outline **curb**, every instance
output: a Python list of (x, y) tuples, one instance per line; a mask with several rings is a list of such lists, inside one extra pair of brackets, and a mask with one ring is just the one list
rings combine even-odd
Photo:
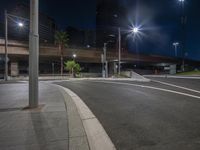
[(71, 98), (75, 104), (79, 114), (84, 128), (86, 133), (89, 144), (90, 150), (116, 150), (116, 149), (114, 145), (101, 124), (96, 117), (87, 106), (80, 98), (80, 97), (75, 94), (75, 93), (68, 89), (59, 85), (55, 85), (63, 89)]
[(152, 80), (145, 78), (141, 79), (131, 78), (70, 78), (69, 81), (80, 81), (85, 80), (94, 81), (92, 80), (99, 81), (132, 81), (145, 82), (149, 82)]

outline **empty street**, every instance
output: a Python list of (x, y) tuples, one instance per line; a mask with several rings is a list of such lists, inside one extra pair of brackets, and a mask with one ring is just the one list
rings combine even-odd
[(122, 150), (200, 150), (200, 84), (200, 80), (196, 79), (176, 79), (152, 78), (151, 82), (118, 81), (99, 81), (95, 80), (89, 81), (85, 80), (77, 81), (67, 81), (55, 83), (70, 89), (80, 97), (97, 117), (115, 145), (117, 149)]

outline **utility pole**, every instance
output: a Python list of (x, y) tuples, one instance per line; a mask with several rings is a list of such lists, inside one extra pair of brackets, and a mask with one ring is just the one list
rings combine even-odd
[(38, 65), (39, 57), (39, 40), (38, 27), (39, 9), (39, 0), (31, 0), (30, 3), (30, 24), (29, 43), (29, 107), (32, 108), (36, 108), (38, 105)]
[(5, 77), (4, 78), (6, 82), (8, 79), (8, 48), (7, 50), (8, 44), (8, 21), (7, 14), (7, 10), (5, 10)]
[(118, 46), (118, 75), (122, 74), (121, 73), (121, 30), (119, 26), (118, 31), (118, 43), (119, 41)]

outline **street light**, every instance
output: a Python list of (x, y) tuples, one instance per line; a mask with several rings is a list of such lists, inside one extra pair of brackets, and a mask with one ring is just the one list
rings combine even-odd
[(186, 36), (185, 38), (186, 34), (186, 30), (187, 16), (185, 14), (185, 0), (179, 0), (179, 1), (181, 5), (181, 14), (182, 12), (181, 17), (182, 32), (183, 35), (182, 36), (182, 47), (181, 45), (182, 49), (182, 71), (185, 71), (185, 44)]
[[(118, 31), (118, 73), (120, 76), (121, 72), (121, 29), (119, 26)], [(139, 29), (140, 31), (139, 27), (132, 27), (131, 31), (133, 31), (131, 32), (135, 34), (139, 33)]]
[(18, 25), (19, 27), (23, 27), (25, 25), (21, 22), (19, 22)]
[[(12, 18), (13, 17), (18, 18), (22, 18), (14, 15), (12, 15), (7, 13), (7, 10), (5, 10), (5, 15), (4, 13), (5, 17), (5, 81), (9, 80), (8, 79), (8, 18)], [(23, 27), (25, 25), (21, 22), (19, 22), (18, 25), (19, 27)]]
[(139, 29), (136, 27), (135, 26), (132, 30), (133, 33), (138, 33)]
[(179, 45), (179, 43), (178, 42), (174, 42), (173, 45), (175, 48), (175, 55), (177, 58), (177, 48)]
[(77, 56), (76, 54), (73, 54), (73, 55), (74, 60)]

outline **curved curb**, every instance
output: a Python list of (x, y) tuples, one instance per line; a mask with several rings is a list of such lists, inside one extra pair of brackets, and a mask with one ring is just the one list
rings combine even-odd
[(94, 81), (92, 80), (99, 81), (132, 81), (145, 82), (149, 82), (152, 80), (143, 77), (142, 79), (132, 78), (72, 78), (68, 80), (71, 81), (80, 81), (85, 80), (88, 81), (86, 80), (91, 81), (89, 80)]
[(63, 89), (71, 98), (75, 104), (77, 108), (79, 114), (85, 130), (89, 144), (90, 150), (116, 150), (116, 149), (114, 145), (101, 124), (96, 117), (87, 106), (81, 99), (80, 97), (73, 92), (67, 88), (63, 87), (59, 85), (55, 85)]

